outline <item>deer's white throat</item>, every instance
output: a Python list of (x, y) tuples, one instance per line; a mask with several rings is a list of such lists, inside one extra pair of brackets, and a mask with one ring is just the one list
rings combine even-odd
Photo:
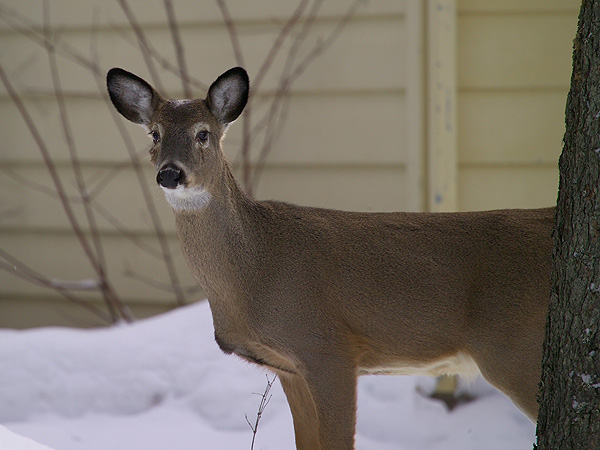
[(162, 187), (167, 200), (175, 211), (197, 211), (201, 210), (207, 206), (211, 200), (211, 194), (207, 191), (199, 187), (185, 187), (182, 185), (178, 185), (175, 189), (171, 189)]

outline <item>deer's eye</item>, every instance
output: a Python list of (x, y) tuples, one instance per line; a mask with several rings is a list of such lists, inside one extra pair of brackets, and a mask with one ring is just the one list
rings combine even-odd
[(208, 140), (209, 136), (209, 135), (208, 131), (204, 130), (201, 131), (196, 134), (196, 138), (199, 142), (204, 143)]
[(155, 130), (151, 132), (150, 134), (151, 138), (152, 136), (153, 144), (157, 144), (160, 140), (160, 135), (158, 131)]

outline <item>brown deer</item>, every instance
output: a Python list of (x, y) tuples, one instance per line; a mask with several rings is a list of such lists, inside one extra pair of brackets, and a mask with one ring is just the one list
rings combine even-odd
[(109, 71), (106, 82), (113, 105), (126, 119), (146, 127), (152, 139), (151, 160), (157, 171), (157, 181), (174, 211), (179, 239), (192, 273), (207, 295), (214, 321), (215, 339), (222, 350), (271, 369), (278, 374), (292, 411), (297, 449), (310, 450), (354, 449), (357, 376), (365, 374), (481, 374), (523, 410), (532, 420), (536, 419), (542, 347), (549, 296), (554, 208), (458, 213), (363, 213), (305, 207), (274, 201), (256, 201), (241, 190), (220, 147), (228, 126), (242, 113), (249, 95), (249, 77), (243, 68), (234, 68), (221, 75), (210, 87), (206, 99), (186, 100), (165, 100), (144, 80), (117, 67)]

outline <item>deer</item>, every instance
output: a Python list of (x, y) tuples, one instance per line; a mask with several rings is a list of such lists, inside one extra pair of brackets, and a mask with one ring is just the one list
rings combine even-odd
[(178, 238), (191, 272), (206, 295), (213, 319), (215, 341), (222, 350), (269, 369), (278, 375), (292, 414), (297, 450), (354, 449), (357, 403), (357, 377), (369, 374), (443, 375), (482, 376), (511, 399), (533, 422), (539, 409), (536, 398), (541, 370), (542, 349), (551, 285), (552, 234), (555, 208), (443, 213), (415, 212), (351, 212), (254, 199), (241, 188), (222, 150), (222, 141), (230, 125), (240, 116), (248, 100), (250, 89), (248, 73), (237, 66), (223, 73), (210, 86), (205, 99), (166, 100), (145, 80), (125, 70), (113, 67), (107, 74), (108, 93), (116, 110), (128, 120), (145, 128), (151, 138), (150, 159), (157, 172), (156, 179), (174, 213)]

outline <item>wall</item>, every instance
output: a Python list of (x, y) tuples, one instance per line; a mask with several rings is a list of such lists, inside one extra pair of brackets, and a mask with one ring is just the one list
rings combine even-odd
[[(565, 99), (570, 79), (571, 42), (575, 32), (578, 3), (572, 0), (498, 2), (479, 0), (450, 1), (386, 0), (364, 3), (331, 47), (300, 76), (291, 91), (287, 120), (255, 192), (257, 197), (279, 199), (303, 204), (364, 211), (470, 209), (544, 206), (554, 204), (558, 182), (556, 164), (561, 147)], [(161, 289), (171, 281), (161, 257), (163, 253), (137, 177), (141, 176), (160, 222), (182, 286), (194, 287), (175, 237), (172, 214), (153, 182), (153, 169), (145, 162), (148, 142), (140, 128), (114, 117), (89, 70), (60, 53), (57, 61), (66, 107), (86, 183), (98, 206), (95, 214), (107, 269), (116, 289), (139, 318), (174, 306), (174, 295)], [(55, 280), (85, 280), (96, 277), (63, 210), (37, 146), (6, 90), (0, 85), (0, 173), (0, 249), (15, 256), (32, 269)], [(76, 181), (61, 126), (46, 52), (38, 45), (44, 31), (42, 2), (3, 1), (0, 11), (0, 62), (34, 120), (70, 196), (77, 196)], [(137, 47), (135, 37), (118, 2), (72, 2), (65, 0), (49, 2), (51, 30), (68, 46), (88, 58), (97, 52), (100, 78), (110, 67), (121, 66), (153, 81)], [(217, 3), (174, 1), (190, 74), (206, 84), (237, 62)], [(55, 293), (0, 269), (0, 327), (20, 327), (57, 324), (90, 325), (100, 323), (94, 316)], [(229, 7), (238, 29), (245, 64), (253, 80), (296, 3), (274, 1), (266, 2), (230, 2)], [(129, 0), (128, 4), (152, 46), (176, 64), (172, 40), (162, 1)], [(306, 46), (298, 55), (301, 59), (336, 27), (352, 3), (348, 0), (325, 1)], [(275, 74), (284, 66), (281, 58), (255, 93), (252, 121), (256, 125), (265, 112), (265, 104), (278, 88)], [(154, 60), (163, 90), (173, 97), (183, 97), (180, 80)], [(238, 170), (242, 123), (234, 124), (225, 143), (226, 152)], [(132, 165), (118, 127), (122, 127), (140, 159), (139, 173)], [(25, 31), (8, 9), (15, 10), (39, 24)], [(102, 299), (94, 292), (77, 292), (80, 297), (103, 309)], [(436, 205), (437, 189), (441, 187), (451, 202)], [(76, 220), (85, 223), (85, 210), (75, 203)], [(285, 56), (292, 42), (287, 40), (280, 53)], [(203, 295), (194, 291), (188, 298), (195, 301)], [(301, 22), (289, 36), (300, 34)], [(440, 54), (445, 66), (437, 71)], [(444, 115), (435, 113), (438, 102)], [(84, 228), (86, 238), (94, 237)]]
[[(419, 2), (387, 0), (363, 4), (328, 50), (304, 71), (291, 90), (287, 119), (256, 190), (256, 196), (321, 206), (370, 211), (422, 208), (421, 149), (422, 139), (420, 38), (421, 16)], [(181, 284), (186, 288), (194, 285), (182, 257), (174, 231), (173, 216), (160, 191), (155, 187), (153, 170), (146, 161), (149, 141), (140, 128), (115, 115), (101, 94), (104, 74), (110, 67), (121, 66), (144, 77), (172, 97), (183, 97), (181, 81), (154, 59), (160, 80), (154, 80), (137, 46), (135, 34), (118, 2), (73, 2), (64, 0), (50, 2), (49, 28), (60, 40), (57, 62), (68, 118), (84, 179), (98, 209), (93, 211), (107, 271), (118, 295), (123, 298), (139, 318), (174, 306), (174, 295), (160, 288), (172, 281), (160, 256), (166, 251), (160, 246), (144, 195), (146, 191), (164, 232)], [(24, 276), (21, 263), (50, 279), (44, 282), (91, 280), (97, 277), (63, 209), (39, 149), (3, 86), (0, 90), (0, 126), (6, 139), (0, 145), (0, 201), (3, 213), (0, 222), (0, 249), (19, 259), (16, 274)], [(68, 195), (77, 199), (77, 183), (63, 131), (48, 58), (42, 46), (45, 30), (42, 2), (3, 2), (0, 47), (1, 63), (35, 123)], [(190, 74), (207, 85), (221, 73), (237, 63), (228, 32), (216, 2), (173, 2)], [(0, 326), (16, 327), (55, 324), (92, 325), (97, 319), (56, 293), (0, 269)], [(299, 2), (229, 2), (230, 13), (237, 27), (245, 65), (253, 81), (281, 30)], [(128, 4), (151, 47), (175, 64), (174, 46), (162, 1), (129, 0)], [(323, 3), (305, 45), (299, 50), (297, 61), (301, 61), (336, 28), (354, 2), (341, 0)], [(252, 124), (257, 124), (266, 113), (265, 104), (277, 91), (278, 77), (295, 36), (302, 33), (303, 22), (297, 24), (283, 45), (270, 73), (253, 93)], [(242, 124), (234, 124), (225, 142), (225, 151), (238, 169)], [(118, 127), (122, 127), (140, 161), (140, 173), (132, 166)], [(67, 51), (96, 62), (100, 79), (96, 80), (84, 63), (64, 55), (65, 43)], [(102, 299), (96, 292), (81, 292), (76, 294), (104, 310)], [(76, 200), (73, 209), (78, 222), (86, 224), (85, 210)], [(91, 249), (95, 252), (93, 231), (81, 226)], [(305, 18), (315, 4), (306, 2)], [(193, 293), (189, 299), (203, 298), (201, 293)], [(204, 95), (205, 90), (197, 88), (194, 95)], [(13, 261), (1, 260), (10, 269)], [(139, 187), (138, 173), (146, 188)]]
[(564, 131), (564, 107), (570, 83), (572, 42), (576, 30), (579, 2), (559, 0), (545, 1), (517, 1), (463, 0), (458, 3), (458, 145), (459, 210), (538, 207), (555, 205), (558, 185), (557, 165)]

